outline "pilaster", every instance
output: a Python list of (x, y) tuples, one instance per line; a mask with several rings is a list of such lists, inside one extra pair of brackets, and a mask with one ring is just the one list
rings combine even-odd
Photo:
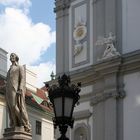
[(56, 73), (58, 74), (63, 72), (68, 71), (68, 55), (69, 57), (68, 48), (68, 40), (69, 36), (68, 38), (69, 33), (68, 35), (69, 29), (68, 31), (69, 24), (69, 20), (68, 16), (69, 12), (70, 0), (56, 0), (55, 5), (54, 11), (56, 12), (56, 45), (57, 43), (56, 52), (57, 52), (56, 55)]

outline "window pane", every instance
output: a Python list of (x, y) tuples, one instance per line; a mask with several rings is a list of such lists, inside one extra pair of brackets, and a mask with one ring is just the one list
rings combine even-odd
[(62, 116), (62, 98), (56, 98), (54, 99), (54, 103), (56, 114), (57, 118), (58, 117)]
[(64, 107), (65, 112), (64, 110), (65, 114), (63, 114), (67, 117), (70, 117), (73, 103), (73, 99), (69, 98), (65, 98), (65, 109)]
[(36, 121), (36, 133), (37, 135), (41, 135), (41, 122), (40, 121)]

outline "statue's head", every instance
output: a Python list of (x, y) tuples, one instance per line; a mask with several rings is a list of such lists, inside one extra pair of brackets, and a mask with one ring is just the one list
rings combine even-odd
[(14, 58), (17, 63), (19, 60), (18, 54), (17, 56), (15, 53), (11, 53), (10, 56), (10, 61), (14, 60), (12, 59)]

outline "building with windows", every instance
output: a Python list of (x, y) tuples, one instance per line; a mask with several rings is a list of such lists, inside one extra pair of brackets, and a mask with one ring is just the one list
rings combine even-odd
[[(36, 74), (34, 73), (29, 69), (25, 66), (26, 76), (26, 89), (27, 87), (25, 101), (26, 101), (28, 116), (29, 114), (29, 118), (32, 128), (32, 134), (33, 140), (46, 140), (46, 139), (50, 140), (54, 140), (54, 131), (52, 119), (53, 113), (52, 108), (48, 100), (48, 95), (46, 90), (44, 89), (37, 89), (35, 86), (36, 78)], [(6, 109), (6, 105), (4, 95), (6, 91), (4, 86), (5, 84), (5, 79), (7, 72), (7, 52), (4, 50), (0, 48), (0, 91), (0, 138), (2, 138), (3, 137), (4, 129), (8, 127), (9, 123), (8, 113)]]
[(131, 139), (139, 140), (140, 136), (140, 124), (139, 120), (140, 116), (140, 47), (140, 27), (139, 29), (140, 21), (140, 1), (136, 0), (64, 0), (55, 0), (56, 24), (56, 77), (65, 73), (70, 75), (73, 83), (81, 82), (82, 86), (80, 102), (80, 105), (75, 108), (74, 115), (75, 119), (74, 128), (67, 133), (71, 140), (133, 140)]

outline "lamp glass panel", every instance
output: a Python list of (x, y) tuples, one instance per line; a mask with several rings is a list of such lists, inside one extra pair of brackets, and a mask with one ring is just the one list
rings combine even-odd
[(62, 115), (62, 97), (58, 98), (56, 98), (54, 99), (54, 103), (55, 109), (56, 117), (61, 117)]
[(65, 103), (64, 112), (64, 116), (69, 117), (70, 117), (73, 105), (73, 100), (74, 99), (65, 97)]

